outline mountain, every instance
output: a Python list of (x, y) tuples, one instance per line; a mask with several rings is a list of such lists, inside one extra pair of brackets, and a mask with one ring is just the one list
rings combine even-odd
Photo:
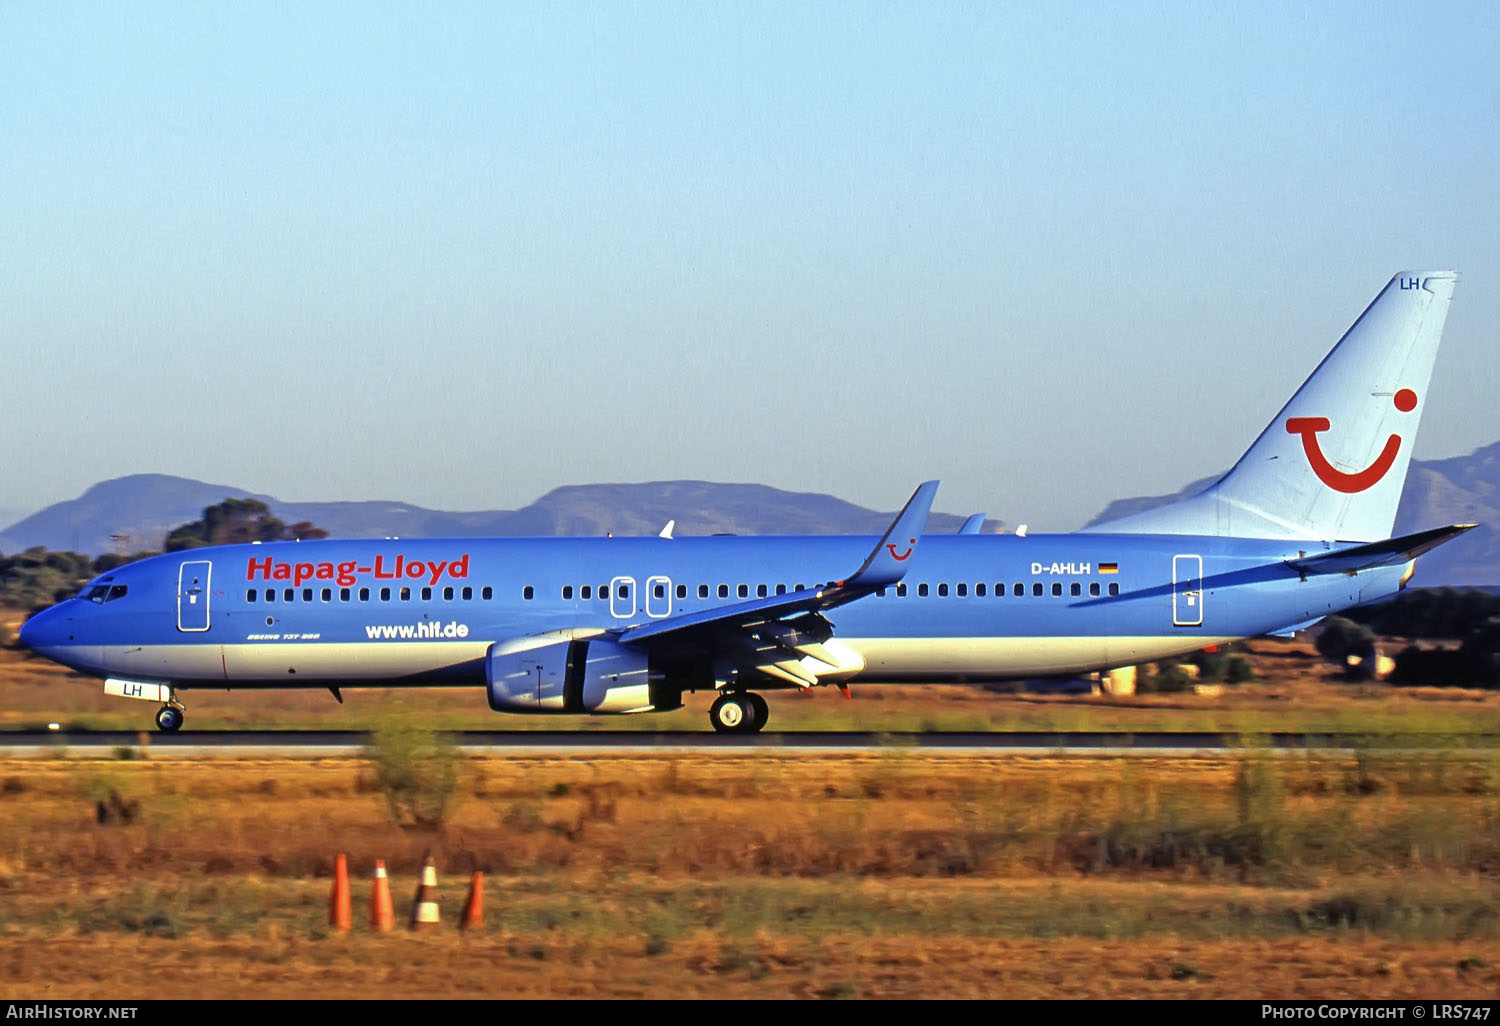
[[(797, 533), (880, 533), (895, 513), (871, 511), (825, 494), (788, 492), (760, 485), (687, 481), (559, 487), (523, 509), (474, 512), (443, 512), (394, 501), (295, 503), (225, 485), (215, 485), (167, 475), (141, 473), (96, 484), (78, 498), (50, 506), (0, 531), (0, 552), (14, 552), (35, 546), (92, 553), (159, 549), (168, 530), (201, 517), (203, 509), (231, 497), (263, 500), (285, 523), (311, 522), (335, 537), (407, 537), (617, 535), (656, 534), (671, 519), (678, 535)], [(933, 532), (956, 531), (964, 517), (934, 512), (928, 524)]]
[[(1500, 586), (1500, 465), (1500, 442), (1463, 456), (1411, 463), (1393, 533), (1400, 535), (1454, 523), (1476, 523), (1481, 526), (1419, 558), (1414, 586)], [(1112, 502), (1091, 521), (1089, 526), (1166, 504), (1200, 491), (1223, 475), (1216, 475), (1193, 482), (1174, 494), (1123, 499)]]

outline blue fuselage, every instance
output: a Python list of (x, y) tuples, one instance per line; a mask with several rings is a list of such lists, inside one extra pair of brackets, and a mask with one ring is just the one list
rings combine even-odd
[[(609, 632), (837, 581), (857, 567), (878, 540), (868, 536), (676, 538), (346, 540), (231, 546), (166, 554), (121, 567), (26, 623), (22, 640), (30, 647), (86, 674), (187, 687), (414, 685), (485, 684), (485, 652), (495, 643), (550, 632)], [(1213, 537), (1079, 534), (924, 536), (899, 582), (828, 612), (837, 640), (850, 654), (835, 679), (885, 682), (990, 680), (1102, 670), (1188, 652), (1219, 642), (1281, 630), (1396, 593), (1409, 568), (1403, 564), (1348, 574), (1301, 575), (1285, 561), (1332, 547), (1318, 543)]]

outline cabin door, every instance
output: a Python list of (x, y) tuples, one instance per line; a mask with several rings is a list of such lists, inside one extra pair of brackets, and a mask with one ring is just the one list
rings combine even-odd
[(1173, 559), (1173, 621), (1175, 626), (1202, 626), (1203, 617), (1202, 559), (1200, 555), (1176, 555)]
[(210, 624), (210, 611), (209, 607), (211, 562), (207, 561), (187, 561), (180, 564), (179, 573), (177, 613), (177, 628), (184, 632), (197, 632), (208, 631)]

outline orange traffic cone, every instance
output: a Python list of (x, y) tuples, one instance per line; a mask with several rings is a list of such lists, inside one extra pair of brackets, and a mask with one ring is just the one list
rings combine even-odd
[(394, 912), (386, 868), (383, 860), (376, 860), (375, 865), (371, 909), (371, 928), (373, 932), (382, 933), (391, 931), (394, 927)]
[(351, 897), (348, 876), (347, 860), (345, 854), (341, 853), (336, 856), (335, 874), (330, 904), (330, 925), (335, 932), (345, 933), (350, 931), (352, 927)]
[(483, 924), (483, 879), (482, 872), (476, 870), (472, 875), (470, 889), (462, 913), (459, 925), (460, 930), (468, 930), (481, 928)]
[(411, 930), (436, 928), (439, 922), (439, 910), (436, 899), (436, 880), (435, 869), (429, 852), (424, 857), (422, 876), (412, 907), (409, 924)]

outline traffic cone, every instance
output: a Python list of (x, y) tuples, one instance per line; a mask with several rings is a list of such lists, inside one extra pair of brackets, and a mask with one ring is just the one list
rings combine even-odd
[(421, 881), (412, 906), (409, 924), (410, 930), (427, 929), (435, 929), (439, 922), (439, 910), (436, 898), (436, 880), (435, 869), (430, 854), (425, 855)]
[(382, 933), (391, 931), (394, 927), (394, 912), (386, 868), (383, 860), (375, 860), (374, 883), (371, 906), (371, 928), (373, 932)]
[(348, 876), (347, 860), (345, 854), (341, 853), (336, 856), (335, 874), (330, 904), (330, 925), (335, 932), (348, 933), (352, 927), (351, 897)]
[(459, 925), (460, 930), (468, 930), (481, 928), (483, 924), (483, 879), (482, 872), (477, 870), (472, 874), (470, 889), (462, 913)]

